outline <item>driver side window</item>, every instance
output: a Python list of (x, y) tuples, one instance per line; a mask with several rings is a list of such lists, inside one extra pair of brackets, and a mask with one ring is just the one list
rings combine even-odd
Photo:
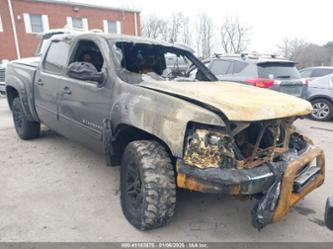
[(96, 44), (92, 41), (88, 40), (83, 40), (79, 41), (76, 49), (70, 63), (81, 62), (90, 63), (96, 68), (97, 72), (101, 72), (103, 67), (104, 61), (102, 54), (100, 50)]

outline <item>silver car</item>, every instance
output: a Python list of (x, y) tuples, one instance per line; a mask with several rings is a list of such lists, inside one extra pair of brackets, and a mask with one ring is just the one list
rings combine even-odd
[(311, 67), (302, 69), (299, 71), (302, 78), (306, 78), (307, 79), (312, 80), (316, 78), (322, 77), (333, 73), (333, 67), (327, 67), (321, 66), (319, 67)]
[(313, 112), (311, 116), (314, 120), (325, 121), (331, 120), (333, 117), (333, 74), (330, 74), (323, 77), (315, 79), (309, 82), (309, 83), (306, 95), (306, 99), (311, 102), (313, 108)]

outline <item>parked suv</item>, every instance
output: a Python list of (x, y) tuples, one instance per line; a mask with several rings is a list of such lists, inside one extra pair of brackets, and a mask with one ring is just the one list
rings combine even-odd
[(310, 68), (305, 68), (300, 70), (301, 77), (304, 78), (311, 79), (325, 76), (331, 74), (333, 74), (333, 67), (308, 67)]
[(235, 55), (222, 55), (216, 54), (211, 57), (203, 61), (208, 68), (216, 75), (219, 80), (243, 83), (263, 88), (267, 88), (292, 95), (298, 97), (304, 97), (307, 84), (307, 81), (301, 79), (301, 77), (296, 67), (296, 63), (289, 60), (278, 58), (274, 55), (266, 56), (261, 56), (245, 54)]

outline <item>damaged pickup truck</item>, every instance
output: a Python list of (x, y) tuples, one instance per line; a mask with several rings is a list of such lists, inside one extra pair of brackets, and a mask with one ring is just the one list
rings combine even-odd
[[(6, 77), (8, 102), (13, 114), (16, 131), (21, 139), (34, 139), (40, 135), (40, 125), (44, 124), (55, 131), (105, 155), (107, 165), (121, 165), (121, 204), (124, 215), (133, 226), (142, 230), (159, 227), (169, 223), (174, 213), (176, 201), (176, 187), (208, 193), (221, 193), (236, 196), (256, 197), (258, 201), (252, 211), (252, 224), (258, 229), (281, 220), (293, 205), (322, 184), (324, 180), (325, 164), (323, 151), (312, 143), (310, 139), (296, 131), (292, 122), (312, 112), (312, 107), (307, 101), (272, 91), (234, 83), (220, 82), (189, 50), (183, 46), (139, 38), (98, 33), (76, 35), (58, 35), (53, 37), (47, 50), (38, 64), (28, 59), (15, 61), (8, 64)], [(197, 68), (195, 75), (189, 75), (183, 70), (168, 69), (165, 58), (172, 56)]]

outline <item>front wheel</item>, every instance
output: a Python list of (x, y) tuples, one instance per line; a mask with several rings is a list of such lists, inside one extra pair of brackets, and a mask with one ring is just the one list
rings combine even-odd
[(170, 157), (164, 148), (158, 143), (154, 141), (147, 141), (143, 140), (129, 143), (125, 150), (122, 160), (121, 167), (121, 204), (124, 215), (131, 224), (138, 229), (145, 230), (163, 226), (170, 222), (174, 212), (176, 201), (176, 191), (175, 176)]
[(15, 98), (12, 103), (12, 111), (15, 128), (17, 133), (21, 139), (26, 140), (27, 140), (39, 137), (40, 133), (40, 124), (39, 122), (29, 121), (25, 115), (19, 98)]
[(313, 107), (313, 111), (311, 115), (311, 118), (315, 120), (322, 121), (327, 121), (332, 119), (333, 115), (333, 105), (330, 101), (323, 99), (317, 99), (312, 101), (311, 102), (311, 103)]

